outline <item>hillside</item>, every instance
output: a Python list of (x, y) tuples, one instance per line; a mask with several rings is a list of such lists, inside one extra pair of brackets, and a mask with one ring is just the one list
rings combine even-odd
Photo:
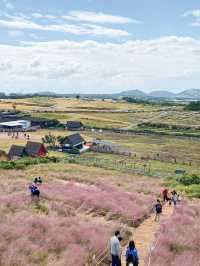
[(143, 99), (144, 98), (154, 98), (175, 100), (178, 99), (191, 100), (195, 100), (200, 99), (200, 89), (189, 89), (179, 93), (173, 93), (166, 90), (159, 90), (153, 91), (149, 93), (145, 93), (141, 90), (128, 90), (120, 93), (119, 95), (122, 96), (126, 96), (130, 97)]
[(200, 90), (196, 89), (189, 89), (191, 90), (186, 90), (178, 94), (177, 93), (177, 97), (179, 97), (185, 99), (193, 99), (195, 100), (200, 99)]
[[(184, 106), (166, 105), (159, 103), (155, 105), (144, 102), (128, 103), (124, 100), (57, 98), (37, 97), (33, 98), (5, 100), (0, 102), (1, 109), (12, 110), (13, 103), (27, 118), (31, 116), (34, 120), (46, 118), (51, 119), (57, 119), (61, 124), (26, 133), (32, 142), (41, 142), (44, 136), (50, 136), (56, 139), (56, 146), (52, 147), (49, 143), (45, 143), (49, 156), (45, 158), (34, 158), (25, 156), (14, 161), (0, 161), (0, 232), (0, 265), (7, 266), (75, 266), (89, 266), (93, 265), (106, 266), (110, 265), (110, 256), (108, 246), (108, 241), (115, 231), (120, 229), (123, 237), (122, 246), (125, 251), (129, 241), (134, 238), (139, 252), (141, 266), (145, 266), (151, 256), (150, 266), (164, 266), (169, 264), (158, 254), (165, 254), (169, 259), (172, 266), (175, 261), (178, 265), (186, 257), (184, 266), (200, 266), (195, 262), (199, 259), (198, 248), (199, 244), (198, 231), (199, 217), (198, 213), (199, 203), (195, 198), (200, 198), (200, 157), (200, 144), (198, 134), (198, 125), (200, 121), (200, 113), (184, 110)], [(101, 148), (97, 145), (87, 152), (75, 155), (61, 151), (57, 138), (69, 136), (77, 132), (67, 130), (62, 126), (68, 121), (80, 121), (86, 126), (86, 130), (78, 132), (88, 144), (95, 143), (101, 143)], [(175, 189), (181, 194), (183, 199), (177, 208), (164, 206), (161, 224), (154, 222), (153, 206), (158, 198), (162, 199), (162, 190), (166, 187), (171, 191)], [(27, 143), (27, 136), (22, 132), (15, 134), (0, 132), (0, 143), (1, 149), (8, 152), (12, 144), (23, 146)], [(30, 196), (29, 186), (38, 175), (42, 177), (43, 183), (38, 185), (41, 194), (39, 202)], [(161, 244), (149, 253), (149, 247), (156, 246), (157, 241)], [(188, 247), (194, 256), (187, 255)], [(196, 137), (187, 137), (187, 134), (196, 134)], [(169, 234), (169, 238), (166, 238), (165, 228)], [(185, 134), (183, 138), (174, 134)], [(121, 263), (124, 265), (124, 256)]]
[(176, 94), (172, 93), (168, 91), (160, 90), (162, 91), (153, 91), (148, 94), (148, 96), (154, 98), (158, 98), (162, 99), (163, 98), (168, 99), (172, 99), (176, 97)]
[(147, 97), (147, 94), (140, 90), (126, 90), (128, 91), (124, 91), (120, 93), (119, 92), (119, 96), (123, 96), (137, 98), (143, 98)]

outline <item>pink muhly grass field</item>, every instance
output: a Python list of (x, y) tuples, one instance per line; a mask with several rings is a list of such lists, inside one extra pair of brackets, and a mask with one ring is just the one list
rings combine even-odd
[(167, 266), (171, 265), (194, 266), (200, 266), (200, 202), (190, 202), (184, 201), (181, 205), (176, 208), (174, 213), (170, 219), (162, 225), (161, 229), (157, 235), (157, 244), (155, 249), (153, 250), (151, 262), (150, 266)]
[(0, 186), (0, 197), (0, 265), (7, 266), (15, 265), (16, 266), (34, 266), (38, 265), (61, 266), (73, 266), (71, 265), (81, 266), (85, 265), (90, 259), (93, 253), (100, 253), (107, 247), (108, 241), (113, 232), (119, 225), (114, 223), (107, 225), (101, 222), (96, 222), (94, 218), (88, 219), (77, 216), (71, 216), (66, 210), (62, 197), (65, 196), (59, 186), (55, 192), (56, 195), (62, 196), (60, 201), (56, 201), (57, 197), (50, 191), (48, 191), (48, 185), (40, 186), (42, 197), (46, 190), (47, 190), (50, 200), (45, 200), (41, 197), (40, 206), (38, 210), (35, 204), (31, 201), (27, 181), (21, 182), (13, 182), (7, 186)]
[[(95, 253), (99, 254), (107, 247), (108, 241), (113, 231), (120, 227), (118, 218), (130, 219), (136, 221), (149, 214), (152, 208), (153, 196), (146, 195), (136, 192), (127, 192), (119, 187), (109, 184), (105, 184), (101, 182), (95, 185), (88, 185), (80, 183), (70, 182), (65, 183), (57, 181), (44, 184), (40, 187), (41, 193), (40, 208), (37, 208), (30, 198), (30, 192), (28, 189), (28, 182), (25, 180), (12, 180), (6, 185), (0, 186), (0, 265), (7, 266), (34, 266), (38, 265), (61, 266), (78, 266), (91, 265), (91, 256)], [(105, 215), (109, 214), (110, 219), (114, 217), (117, 221), (113, 221), (106, 225), (106, 220), (95, 218), (90, 215), (85, 217), (85, 211), (91, 210), (93, 215)], [(73, 212), (68, 212), (68, 207), (64, 205), (70, 205), (76, 209), (82, 206), (80, 216)]]
[(141, 219), (150, 213), (154, 199), (152, 196), (146, 195), (142, 193), (132, 192), (124, 192), (121, 188), (112, 185), (99, 183), (98, 186), (84, 184), (71, 182), (63, 184), (58, 182), (53, 183), (49, 184), (43, 186), (42, 191), (44, 197), (49, 199), (56, 200), (61, 200), (66, 203), (70, 204), (76, 208), (79, 208), (82, 204), (82, 208), (87, 210), (88, 209), (93, 208), (96, 212), (100, 211), (104, 211), (106, 215), (106, 213), (110, 212), (113, 214), (136, 221)]
[(65, 218), (61, 217), (33, 215), (26, 211), (23, 211), (10, 217), (6, 216), (0, 218), (0, 252), (0, 265), (8, 266), (13, 265), (17, 266), (38, 265), (60, 265), (73, 266), (71, 265), (83, 266), (88, 260), (89, 253), (90, 254), (97, 251), (99, 252), (105, 249), (108, 240), (112, 232), (113, 228), (110, 228), (97, 223), (83, 221), (79, 218), (75, 217), (69, 217)]

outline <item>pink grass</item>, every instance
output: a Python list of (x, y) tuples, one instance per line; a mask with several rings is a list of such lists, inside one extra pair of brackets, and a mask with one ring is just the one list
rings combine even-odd
[(54, 200), (61, 200), (66, 203), (70, 204), (76, 208), (78, 208), (82, 205), (86, 210), (90, 208), (94, 208), (94, 209), (112, 213), (126, 218), (132, 219), (136, 221), (143, 218), (144, 216), (149, 214), (149, 213), (152, 208), (153, 201), (153, 197), (142, 194), (144, 193), (130, 192), (126, 192), (116, 186), (99, 183), (98, 187), (93, 185), (85, 185), (77, 183), (70, 182), (66, 184), (55, 182), (55, 183), (46, 185), (42, 188), (42, 192), (45, 197)]
[(199, 266), (200, 260), (200, 202), (190, 202), (185, 201), (179, 206), (177, 208), (171, 218), (167, 222), (162, 225), (161, 229), (157, 235), (157, 239), (158, 243), (152, 254), (152, 258), (150, 266), (167, 266), (171, 265), (194, 266)]

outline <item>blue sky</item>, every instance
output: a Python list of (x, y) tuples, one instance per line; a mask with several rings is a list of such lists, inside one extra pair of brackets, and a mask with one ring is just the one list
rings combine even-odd
[(179, 91), (190, 88), (199, 88), (200, 76), (200, 42), (199, 38), (200, 30), (200, 3), (196, 0), (187, 1), (183, 0), (136, 0), (50, 0), (0, 0), (0, 87), (2, 91), (11, 92), (29, 92), (45, 90), (60, 92), (90, 92), (109, 93), (129, 89), (141, 89), (145, 91), (162, 90)]

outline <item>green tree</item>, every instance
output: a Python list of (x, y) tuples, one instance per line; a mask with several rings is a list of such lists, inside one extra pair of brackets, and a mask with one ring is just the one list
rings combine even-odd
[(66, 138), (62, 136), (58, 136), (57, 139), (58, 143), (61, 144), (62, 142), (62, 141)]
[(190, 102), (185, 108), (185, 110), (192, 111), (200, 111), (200, 101), (195, 101), (197, 102)]
[(42, 139), (43, 143), (46, 144), (51, 147), (55, 147), (56, 146), (56, 142), (57, 140), (56, 136), (53, 135), (49, 133), (49, 134), (44, 136)]

